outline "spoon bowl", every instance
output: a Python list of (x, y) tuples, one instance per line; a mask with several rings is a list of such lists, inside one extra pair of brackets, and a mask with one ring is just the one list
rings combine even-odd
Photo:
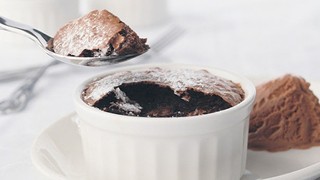
[(95, 57), (83, 57), (67, 56), (55, 53), (48, 48), (48, 44), (49, 45), (53, 38), (46, 34), (28, 25), (23, 24), (4, 17), (0, 15), (0, 30), (4, 30), (22, 35), (29, 38), (38, 44), (43, 51), (48, 55), (59, 61), (69, 64), (83, 66), (102, 66), (114, 64), (128, 60), (140, 55), (146, 52), (146, 51), (142, 53), (138, 54), (116, 55), (105, 56)]

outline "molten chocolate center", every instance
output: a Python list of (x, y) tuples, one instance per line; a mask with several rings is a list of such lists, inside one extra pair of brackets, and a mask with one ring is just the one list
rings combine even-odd
[(135, 83), (125, 83), (117, 87), (108, 94), (96, 102), (93, 106), (105, 111), (117, 114), (146, 117), (173, 117), (192, 116), (211, 113), (223, 110), (231, 107), (232, 106), (217, 95), (207, 94), (189, 89), (179, 96), (175, 94), (171, 88), (167, 86), (162, 86), (153, 82), (137, 82)]

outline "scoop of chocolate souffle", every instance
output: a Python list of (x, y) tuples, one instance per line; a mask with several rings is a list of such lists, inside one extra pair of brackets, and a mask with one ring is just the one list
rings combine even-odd
[(89, 105), (108, 112), (125, 115), (148, 117), (171, 117), (192, 116), (212, 113), (226, 109), (236, 105), (242, 101), (244, 97), (244, 92), (239, 84), (214, 75), (205, 70), (181, 69), (169, 70), (171, 69), (152, 68), (144, 71), (126, 71), (108, 75), (94, 80), (86, 86), (82, 93), (82, 99)]
[(148, 50), (149, 46), (146, 43), (146, 39), (142, 39), (127, 25), (114, 15), (106, 10), (95, 10), (80, 18), (70, 22), (64, 26), (57, 32), (48, 48), (56, 53), (67, 56), (90, 57), (94, 57), (116, 55), (141, 54)]

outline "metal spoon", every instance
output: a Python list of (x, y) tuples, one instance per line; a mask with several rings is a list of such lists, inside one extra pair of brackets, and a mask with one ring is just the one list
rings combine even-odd
[(57, 61), (50, 61), (49, 63), (43, 66), (32, 76), (26, 79), (24, 83), (20, 86), (11, 94), (9, 99), (2, 101), (0, 101), (0, 114), (9, 114), (14, 112), (18, 112), (24, 109), (31, 98), (33, 94), (33, 89), (35, 85), (48, 68), (61, 62)]
[(85, 66), (101, 66), (113, 64), (128, 60), (137, 56), (142, 55), (140, 54), (118, 55), (114, 55), (98, 57), (80, 57), (66, 56), (55, 53), (54, 52), (47, 49), (49, 42), (49, 41), (53, 38), (48, 35), (42, 32), (27, 25), (17, 22), (14, 21), (4, 17), (0, 16), (0, 29), (15, 33), (20, 34), (29, 38), (35, 42), (41, 47), (44, 52), (55, 59), (56, 59), (65, 63), (78, 65)]
[[(3, 80), (10, 80), (17, 77), (14, 73), (17, 73), (17, 75), (22, 76), (27, 72), (36, 70), (35, 74), (24, 81), (22, 85), (17, 88), (9, 97), (1, 101), (0, 102), (0, 114), (8, 114), (18, 112), (23, 110), (27, 105), (27, 104), (32, 97), (33, 93), (33, 89), (37, 82), (42, 76), (48, 68), (52, 66), (57, 64), (61, 64), (60, 61), (55, 61), (55, 60), (39, 68), (39, 67), (28, 68), (21, 71), (2, 74), (0, 72), (0, 81)], [(162, 36), (152, 45), (152, 52), (141, 57), (145, 59), (149, 59), (157, 55), (170, 44), (180, 37), (180, 36), (186, 31), (178, 26), (172, 28)], [(6, 77), (2, 78), (1, 77), (8, 75), (6, 79)]]

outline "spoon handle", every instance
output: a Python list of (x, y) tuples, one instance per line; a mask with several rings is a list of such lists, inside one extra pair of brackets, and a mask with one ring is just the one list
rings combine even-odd
[(47, 43), (51, 38), (51, 37), (44, 33), (27, 25), (11, 20), (2, 16), (0, 16), (0, 30), (4, 30), (22, 35), (27, 37), (39, 44), (39, 45), (43, 47), (47, 47), (48, 43)]
[(33, 89), (36, 83), (49, 67), (56, 65), (60, 63), (59, 61), (54, 60), (47, 64), (39, 68), (39, 69), (34, 75), (29, 78), (27, 78), (25, 82), (17, 89), (13, 92), (9, 98), (0, 102), (0, 114), (7, 114), (20, 111), (25, 108), (27, 104), (31, 98), (32, 97)]

